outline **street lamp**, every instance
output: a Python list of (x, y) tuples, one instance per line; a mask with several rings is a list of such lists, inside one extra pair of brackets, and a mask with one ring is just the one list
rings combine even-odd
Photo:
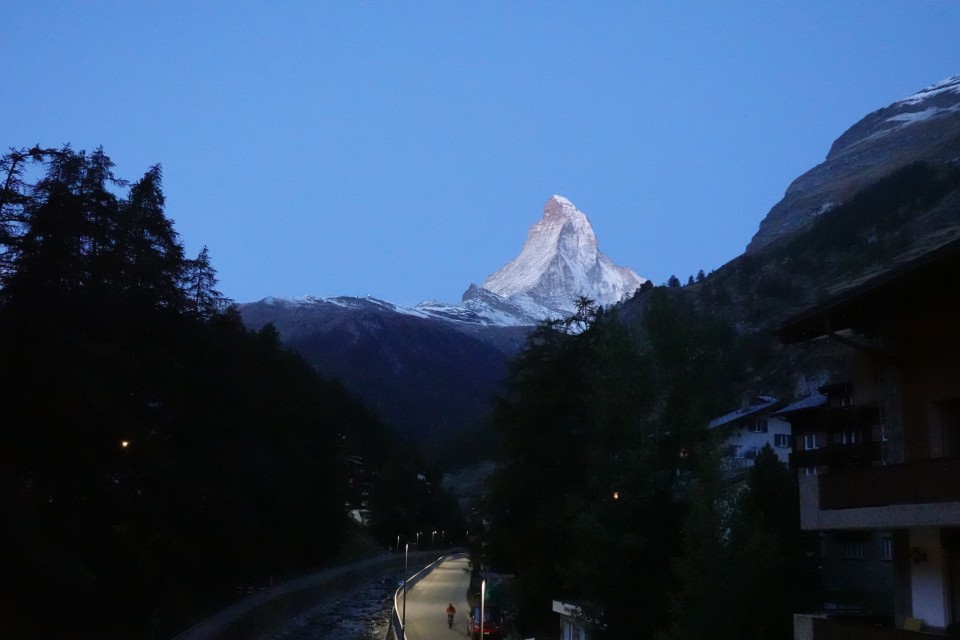
[(405, 640), (406, 636), (405, 618), (407, 586), (408, 566), (408, 559), (409, 543), (405, 543), (404, 579), (403, 586), (403, 601), (402, 620), (401, 624), (402, 630), (402, 640)]
[(422, 532), (418, 531), (416, 534), (416, 550), (419, 551), (419, 539)]
[(431, 533), (431, 548), (434, 548), (435, 544), (435, 534), (438, 532), (434, 529)]
[(484, 578), (481, 583), (481, 596), (480, 619), (480, 632), (479, 636), (481, 640), (483, 639), (484, 635), (485, 607), (485, 584), (486, 580)]
[(397, 543), (396, 548), (397, 554), (399, 551), (400, 537), (402, 536), (398, 535), (397, 538)]

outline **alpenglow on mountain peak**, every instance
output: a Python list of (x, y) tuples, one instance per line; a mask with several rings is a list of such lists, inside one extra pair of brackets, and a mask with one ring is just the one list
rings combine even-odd
[(346, 316), (356, 312), (439, 320), (469, 334), (485, 327), (514, 327), (531, 326), (543, 320), (564, 318), (574, 314), (578, 298), (584, 296), (604, 306), (615, 304), (632, 295), (646, 280), (628, 268), (616, 266), (611, 259), (599, 251), (597, 238), (587, 217), (566, 198), (555, 194), (546, 202), (541, 219), (531, 226), (525, 244), (517, 257), (485, 280), (482, 285), (470, 284), (459, 305), (430, 300), (410, 308), (371, 298), (340, 296), (332, 298), (270, 298), (242, 306), (242, 314), (257, 327), (272, 321), (282, 333), (299, 330), (303, 317), (330, 318)]
[(605, 306), (616, 303), (633, 293), (645, 280), (629, 268), (617, 266), (609, 257), (599, 251), (597, 238), (587, 216), (565, 197), (556, 194), (545, 203), (542, 218), (530, 228), (525, 244), (517, 257), (485, 280), (481, 288), (507, 299), (514, 300), (527, 306), (532, 303), (562, 315), (573, 313), (576, 299), (583, 295)]

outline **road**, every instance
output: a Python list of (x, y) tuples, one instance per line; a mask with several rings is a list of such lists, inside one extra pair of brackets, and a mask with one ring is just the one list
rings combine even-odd
[[(406, 597), (406, 630), (407, 640), (462, 640), (467, 637), (467, 628), (469, 616), (469, 606), (466, 599), (470, 579), (469, 564), (466, 557), (454, 557), (441, 563), (408, 590)], [(447, 605), (452, 602), (457, 610), (453, 627), (449, 630), (445, 612)], [(399, 609), (403, 610), (403, 595), (398, 600)]]

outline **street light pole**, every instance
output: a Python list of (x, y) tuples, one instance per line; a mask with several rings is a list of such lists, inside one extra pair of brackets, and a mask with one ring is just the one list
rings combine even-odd
[(408, 569), (408, 559), (409, 543), (405, 543), (404, 579), (403, 588), (403, 601), (402, 620), (401, 625), (403, 638), (400, 640), (405, 640), (406, 636), (405, 618), (406, 606), (407, 583)]
[(486, 580), (484, 578), (481, 583), (481, 596), (480, 619), (480, 639), (482, 640), (484, 636), (485, 607), (485, 584)]

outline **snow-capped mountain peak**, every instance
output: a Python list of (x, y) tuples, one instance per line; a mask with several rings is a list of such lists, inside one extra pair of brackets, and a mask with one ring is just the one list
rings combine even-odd
[(598, 247), (598, 240), (586, 215), (564, 196), (554, 195), (545, 204), (541, 219), (530, 227), (527, 239), (518, 257), (487, 278), (481, 286), (470, 284), (459, 305), (428, 301), (411, 308), (368, 297), (341, 296), (330, 298), (307, 296), (296, 298), (268, 298), (248, 306), (248, 314), (254, 313), (251, 309), (270, 309), (293, 313), (321, 312), (331, 315), (342, 312), (390, 313), (427, 319), (432, 318), (453, 324), (463, 330), (479, 327), (531, 326), (542, 320), (568, 317), (574, 313), (576, 300), (582, 295), (604, 306), (614, 304), (633, 294), (646, 280), (628, 268), (616, 266)]
[(554, 195), (545, 203), (542, 218), (530, 228), (527, 239), (518, 257), (490, 276), (483, 283), (481, 288), (528, 308), (531, 302), (547, 311), (543, 317), (572, 314), (577, 297), (585, 296), (603, 305), (613, 304), (632, 294), (645, 280), (630, 269), (617, 266), (606, 255), (599, 251), (597, 237), (586, 215), (569, 200), (559, 195)]

